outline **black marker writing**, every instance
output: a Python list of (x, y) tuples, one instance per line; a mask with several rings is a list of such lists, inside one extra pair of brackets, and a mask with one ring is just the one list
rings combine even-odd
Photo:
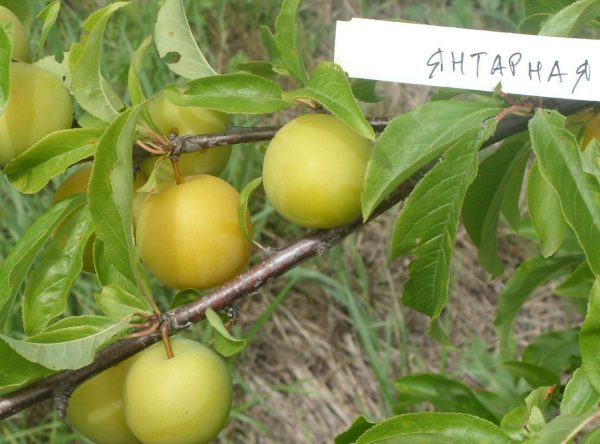
[(591, 71), (589, 63), (587, 59), (586, 59), (584, 63), (582, 63), (577, 69), (575, 73), (579, 75), (573, 87), (572, 92), (573, 93), (574, 93), (581, 79), (585, 77), (586, 80), (589, 81), (591, 77)]
[(520, 62), (522, 58), (522, 54), (520, 52), (516, 52), (511, 55), (508, 62), (510, 70), (513, 76), (513, 78), (516, 74), (516, 67)]
[(532, 68), (532, 64), (533, 63), (529, 62), (529, 79), (532, 80), (533, 80), (532, 74), (535, 73), (537, 73), (538, 81), (542, 82), (541, 81), (541, 75), (542, 63), (539, 61), (538, 61), (535, 69)]
[(464, 52), (459, 53), (461, 54), (460, 59), (456, 62), (454, 50), (453, 52), (452, 50), (452, 64), (453, 72), (457, 71), (456, 70), (456, 65), (460, 65), (460, 71), (464, 76)]
[(553, 65), (548, 78), (548, 82), (550, 82), (553, 77), (558, 77), (561, 84), (563, 81), (563, 76), (565, 76), (568, 74), (561, 72), (559, 62), (555, 61)]
[[(429, 78), (429, 79), (433, 78), (435, 72), (438, 67), (439, 67), (440, 72), (443, 72), (443, 61), (442, 54), (443, 52), (439, 47), (438, 50), (431, 55), (427, 62), (427, 66), (433, 67), (433, 68), (430, 73)], [(435, 58), (439, 59), (437, 60), (439, 61), (435, 61)]]
[(504, 74), (503, 71), (506, 67), (502, 65), (502, 60), (500, 55), (498, 53), (495, 58), (493, 62), (490, 74), (493, 75), (498, 71), (499, 71), (501, 76), (505, 75)]
[(471, 58), (475, 57), (477, 58), (476, 69), (476, 77), (479, 78), (479, 71), (480, 61), (481, 55), (485, 55), (488, 53), (486, 52), (477, 52), (479, 53), (474, 53), (470, 55)]

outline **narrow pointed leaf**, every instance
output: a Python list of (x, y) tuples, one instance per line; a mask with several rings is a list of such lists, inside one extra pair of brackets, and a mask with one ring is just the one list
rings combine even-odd
[(533, 227), (539, 239), (542, 256), (547, 258), (556, 252), (562, 243), (566, 226), (560, 205), (559, 198), (551, 185), (542, 175), (539, 170), (537, 162), (535, 162), (532, 167), (529, 174), (527, 184), (527, 198), (528, 208)]
[(4, 26), (0, 24), (0, 116), (4, 111), (9, 97), (10, 89), (10, 72), (12, 48), (12, 42)]
[(542, 367), (530, 363), (513, 361), (502, 362), (502, 367), (514, 375), (523, 378), (534, 388), (542, 386), (548, 386), (557, 385), (561, 382), (558, 375)]
[(93, 247), (94, 263), (97, 278), (99, 283), (102, 287), (113, 286), (113, 285), (121, 288), (128, 293), (134, 295), (140, 300), (146, 301), (145, 300), (136, 285), (122, 274), (116, 269), (107, 253), (105, 243), (99, 239), (95, 238)]
[(206, 317), (211, 326), (214, 328), (213, 345), (218, 353), (226, 357), (232, 356), (240, 352), (245, 348), (247, 340), (235, 338), (226, 328), (221, 318), (210, 306), (206, 311)]
[(47, 244), (41, 256), (40, 264), (30, 275), (30, 279), (23, 296), (22, 314), (24, 331), (30, 336), (42, 332), (53, 319), (63, 314), (66, 309), (68, 297), (72, 286), (82, 268), (84, 252), (93, 230), (91, 219), (87, 206), (84, 206), (72, 213), (62, 225), (57, 229), (52, 238)]
[(563, 441), (574, 432), (581, 429), (581, 427), (587, 423), (591, 415), (595, 414), (597, 412), (588, 412), (580, 415), (560, 415), (554, 418), (530, 439), (523, 442), (527, 444), (552, 444), (572, 442), (571, 440)]
[(43, 20), (43, 23), (38, 44), (38, 58), (40, 58), (43, 53), (45, 42), (48, 34), (50, 30), (56, 21), (58, 14), (60, 10), (60, 0), (55, 0), (49, 4), (40, 11), (36, 17), (39, 20)]
[(588, 143), (585, 149), (581, 154), (582, 163), (582, 167), (585, 172), (593, 176), (600, 182), (600, 145), (597, 139), (593, 138), (591, 142)]
[(129, 316), (118, 322), (103, 323), (99, 325), (87, 325), (78, 319), (76, 326), (68, 326), (32, 337), (27, 340), (18, 340), (0, 333), (0, 338), (20, 355), (29, 361), (39, 364), (51, 370), (77, 369), (89, 364), (93, 361), (96, 350), (113, 338), (128, 329)]
[(582, 326), (579, 340), (582, 363), (582, 367), (585, 371), (587, 377), (591, 384), (598, 393), (600, 393), (600, 280), (596, 279), (595, 283), (590, 294), (587, 314)]
[(356, 440), (356, 444), (385, 443), (427, 443), (460, 444), (469, 443), (492, 444), (510, 444), (510, 440), (500, 428), (488, 421), (478, 417), (461, 413), (436, 413), (426, 412), (420, 413), (406, 414), (394, 417), (377, 424), (368, 430)]
[(476, 396), (473, 390), (465, 384), (442, 375), (425, 373), (406, 376), (398, 379), (394, 383), (400, 402), (398, 407), (405, 408), (421, 402), (427, 402), (431, 403), (436, 411), (468, 413), (478, 416), (493, 422), (498, 422), (498, 418), (483, 405)]
[(302, 83), (306, 83), (307, 79), (306, 69), (302, 60), (299, 47), (298, 22), (297, 18), (300, 0), (283, 0), (280, 11), (275, 24), (276, 33), (274, 37), (282, 64), (289, 70), (290, 74), (299, 79)]
[(133, 53), (131, 59), (128, 72), (128, 78), (127, 89), (132, 104), (135, 105), (142, 103), (146, 98), (141, 84), (140, 75), (142, 59), (152, 42), (152, 36), (147, 36)]
[(600, 0), (581, 0), (575, 2), (559, 11), (548, 19), (541, 29), (539, 33), (541, 35), (560, 37), (568, 37), (573, 36), (583, 29), (589, 22), (600, 16)]
[(256, 75), (244, 72), (211, 76), (191, 81), (187, 85), (187, 89), (182, 93), (170, 88), (166, 91), (168, 98), (175, 104), (185, 106), (198, 106), (217, 110), (228, 113), (257, 114), (276, 112), (289, 106), (288, 102), (282, 99), (282, 89), (277, 83)]
[(252, 236), (251, 227), (248, 223), (248, 211), (249, 201), (254, 191), (259, 187), (262, 182), (262, 177), (258, 177), (247, 184), (244, 188), (240, 194), (238, 201), (238, 218), (240, 226), (245, 237), (252, 242), (255, 243), (255, 242)]
[(582, 261), (571, 274), (554, 289), (554, 291), (558, 296), (573, 298), (588, 298), (594, 284), (595, 278), (586, 261)]
[(578, 340), (579, 340), (579, 329), (572, 329), (568, 330), (547, 332), (535, 337), (522, 352), (522, 361), (530, 363), (549, 370), (557, 374), (561, 374), (571, 372), (581, 364)]
[(0, 328), (4, 325), (7, 316), (20, 287), (33, 262), (57, 225), (70, 213), (84, 204), (86, 196), (76, 195), (62, 200), (50, 208), (36, 220), (19, 240), (8, 255), (0, 265)]
[(565, 388), (560, 407), (561, 414), (566, 415), (577, 415), (585, 413), (596, 408), (600, 402), (600, 395), (591, 385), (583, 369), (579, 368), (574, 373)]
[(529, 156), (523, 156), (522, 161), (513, 168), (506, 185), (501, 205), (501, 212), (514, 231), (517, 232), (521, 224), (523, 218), (521, 212), (521, 200), (525, 179), (525, 174), (528, 164), (528, 160)]
[(101, 292), (95, 295), (95, 299), (98, 305), (105, 315), (112, 319), (118, 320), (135, 312), (150, 312), (150, 309), (143, 299), (135, 295), (130, 293), (115, 285), (109, 285), (102, 288)]
[(299, 99), (311, 99), (317, 102), (361, 135), (367, 139), (374, 140), (375, 136), (374, 130), (364, 117), (353, 94), (350, 83), (343, 69), (337, 64), (330, 62), (321, 62), (313, 71), (308, 82), (304, 88), (284, 93), (284, 98), (288, 100)]
[(50, 370), (40, 365), (28, 361), (17, 353), (11, 348), (4, 341), (0, 340), (0, 356), (2, 356), (2, 365), (0, 365), (0, 395), (7, 393), (37, 379), (41, 378), (50, 374)]
[(541, 285), (556, 277), (569, 272), (577, 262), (577, 257), (568, 256), (554, 259), (535, 258), (529, 259), (521, 264), (506, 283), (500, 297), (497, 314), (494, 323), (500, 342), (501, 353), (504, 359), (515, 359), (515, 344), (511, 334), (513, 322), (522, 306), (533, 291)]
[(154, 29), (154, 39), (160, 58), (173, 58), (178, 60), (171, 62), (167, 61), (167, 65), (172, 72), (188, 79), (195, 79), (216, 74), (197, 45), (186, 17), (182, 0), (166, 0), (159, 11)]
[(72, 80), (71, 88), (76, 99), (83, 109), (95, 116), (107, 122), (111, 122), (117, 115), (122, 103), (115, 95), (102, 76), (100, 59), (104, 32), (107, 22), (114, 12), (130, 3), (128, 2), (114, 2), (90, 15), (83, 24), (84, 34), (80, 42), (71, 46), (69, 63)]
[(501, 147), (482, 162), (477, 176), (468, 191), (463, 208), (463, 218), (465, 227), (471, 239), (479, 248), (478, 256), (481, 264), (493, 277), (501, 273), (504, 267), (498, 254), (497, 239), (497, 231), (502, 204), (513, 173), (526, 165), (529, 153), (525, 136), (518, 135), (503, 143)]
[(478, 163), (478, 152), (481, 146), (495, 131), (494, 122), (489, 122), (485, 129), (479, 130), (472, 130), (457, 140), (453, 146), (449, 148), (442, 158), (424, 177), (417, 185), (407, 200), (394, 228), (391, 250), (392, 258), (411, 252), (415, 257), (409, 267), (410, 277), (404, 286), (403, 303), (433, 318), (437, 318), (446, 304), (450, 274), (450, 263), (458, 226), (460, 212), (467, 189), (476, 176)]
[(96, 236), (106, 244), (106, 253), (116, 269), (132, 283), (136, 283), (136, 267), (139, 262), (133, 240), (132, 211), (133, 186), (132, 159), (132, 147), (135, 135), (136, 124), (142, 109), (141, 105), (137, 105), (120, 114), (105, 132), (98, 143), (94, 165), (91, 176), (88, 194), (90, 211), (93, 218)]
[(53, 132), (40, 140), (27, 150), (9, 162), (4, 171), (12, 185), (23, 193), (35, 193), (41, 190), (54, 177), (62, 173), (69, 167), (79, 161), (91, 156), (95, 153), (98, 140), (103, 131), (95, 128), (75, 128)]
[(581, 160), (575, 137), (569, 131), (564, 128), (566, 118), (554, 111), (538, 110), (529, 125), (533, 149), (537, 157), (539, 168), (542, 175), (553, 187), (559, 198), (563, 215), (568, 224), (573, 230), (588, 260), (589, 266), (596, 275), (600, 274), (600, 214), (600, 206), (598, 202), (600, 195), (600, 185), (596, 179), (583, 171)]
[(408, 113), (402, 114), (392, 120), (375, 144), (367, 168), (362, 196), (362, 206), (363, 218), (367, 219), (380, 202), (401, 183), (423, 167), (438, 157), (458, 138), (474, 128), (479, 128), (483, 121), (498, 114), (502, 108), (479, 102), (452, 100), (430, 102)]
[(354, 444), (358, 438), (368, 430), (376, 424), (369, 421), (363, 416), (358, 416), (354, 421), (348, 430), (340, 434), (335, 437), (335, 444)]

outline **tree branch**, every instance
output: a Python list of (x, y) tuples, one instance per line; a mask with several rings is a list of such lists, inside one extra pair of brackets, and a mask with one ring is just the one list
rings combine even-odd
[[(362, 226), (361, 220), (357, 221), (339, 228), (312, 231), (298, 240), (272, 254), (255, 266), (198, 300), (182, 306), (163, 314), (163, 319), (167, 321), (171, 327), (172, 334), (204, 318), (205, 312), (209, 306), (216, 310), (223, 308), (244, 296), (249, 294), (309, 258), (326, 253), (331, 247)], [(155, 333), (147, 336), (120, 340), (98, 352), (93, 363), (80, 369), (62, 371), (38, 381), (0, 398), (0, 419), (6, 418), (32, 405), (53, 397), (60, 398), (90, 377), (122, 361), (161, 339), (160, 333)], [(224, 144), (268, 140), (279, 127), (239, 129), (230, 134), (199, 136), (190, 136), (179, 138), (190, 152), (204, 147)], [(486, 146), (525, 130), (530, 116), (507, 116), (500, 123), (493, 137)], [(384, 212), (405, 198), (414, 187), (417, 179), (408, 179), (380, 205), (374, 214), (373, 218)], [(599, 105), (599, 103), (547, 99), (544, 108), (555, 109), (565, 115), (571, 114), (585, 108)], [(389, 122), (389, 118), (372, 122), (376, 130), (381, 131)]]

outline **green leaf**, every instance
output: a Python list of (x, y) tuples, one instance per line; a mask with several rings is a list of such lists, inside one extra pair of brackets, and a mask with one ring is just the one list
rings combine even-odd
[(359, 437), (376, 424), (376, 423), (368, 421), (364, 416), (358, 416), (354, 421), (348, 430), (340, 434), (335, 437), (335, 444), (354, 444)]
[(585, 371), (588, 379), (596, 391), (600, 393), (600, 280), (596, 279), (590, 295), (588, 306), (587, 314), (581, 329), (579, 342), (582, 361), (582, 367)]
[(18, 17), (25, 27), (26, 29), (30, 26), (32, 18), (32, 13), (29, 0), (0, 0), (0, 5), (4, 6), (8, 9), (12, 11)]
[(600, 428), (596, 428), (596, 429), (590, 432), (584, 434), (579, 442), (579, 444), (600, 444)]
[(82, 269), (83, 257), (88, 240), (92, 234), (91, 216), (86, 205), (75, 211), (62, 223), (46, 246), (41, 256), (39, 266), (33, 270), (23, 296), (22, 315), (24, 329), (27, 335), (31, 336), (41, 332), (54, 319), (63, 314), (67, 307), (67, 300), (74, 282)]
[(357, 100), (367, 103), (376, 103), (381, 101), (384, 98), (378, 95), (376, 90), (377, 82), (373, 80), (365, 79), (352, 79), (351, 86), (353, 94)]
[(68, 91), (72, 93), (72, 80), (71, 73), (69, 69), (69, 52), (64, 52), (62, 62), (59, 62), (53, 54), (40, 59), (33, 64), (43, 69), (57, 78), (65, 87)]
[(152, 42), (152, 36), (147, 36), (133, 53), (131, 59), (128, 71), (128, 78), (127, 89), (132, 104), (137, 105), (145, 101), (146, 98), (141, 84), (140, 77), (141, 64), (144, 56), (147, 50), (150, 46)]
[(32, 363), (23, 358), (5, 343), (4, 341), (0, 340), (0, 356), (2, 356), (2, 364), (0, 367), (0, 395), (3, 395), (37, 379), (44, 377), (50, 374), (50, 370), (38, 364)]
[(501, 421), (501, 428), (506, 433), (514, 440), (521, 441), (525, 436), (534, 431), (540, 430), (546, 423), (542, 410), (548, 403), (549, 399), (554, 392), (554, 387), (543, 386), (535, 389), (527, 396), (522, 404), (504, 415)]
[(563, 241), (566, 224), (562, 212), (558, 196), (551, 185), (542, 175), (536, 161), (533, 165), (529, 173), (527, 184), (527, 198), (528, 208), (534, 230), (535, 230), (540, 242), (540, 249), (543, 257), (548, 257), (554, 254), (559, 248)]
[(450, 274), (450, 262), (457, 231), (461, 207), (468, 187), (476, 176), (478, 161), (478, 152), (481, 146), (495, 132), (495, 122), (491, 121), (484, 129), (473, 129), (460, 138), (446, 152), (443, 157), (423, 178), (416, 186), (406, 201), (394, 228), (391, 245), (391, 256), (394, 258), (410, 252), (415, 256), (409, 267), (410, 277), (404, 285), (403, 303), (433, 318), (437, 318), (446, 304)]
[(413, 111), (400, 115), (392, 120), (375, 144), (367, 168), (362, 196), (363, 219), (367, 219), (382, 200), (399, 185), (420, 169), (441, 155), (446, 148), (467, 132), (480, 126), (483, 121), (501, 112), (501, 107), (490, 107), (487, 103), (453, 100), (430, 102), (425, 104)]
[(566, 257), (550, 259), (536, 258), (525, 260), (513, 273), (505, 285), (500, 297), (497, 314), (494, 323), (500, 342), (501, 353), (504, 359), (514, 359), (516, 347), (511, 332), (513, 322), (522, 306), (530, 295), (536, 288), (554, 278), (568, 271), (569, 267), (578, 262), (576, 257)]
[(288, 102), (282, 99), (282, 90), (278, 84), (268, 79), (244, 72), (217, 75), (189, 81), (183, 94), (173, 89), (166, 89), (167, 96), (175, 105), (188, 106), (198, 106), (217, 110), (228, 113), (257, 114), (276, 112), (289, 106)]
[(513, 361), (502, 362), (502, 367), (517, 377), (521, 377), (527, 381), (533, 388), (544, 386), (551, 386), (560, 384), (560, 379), (558, 375), (546, 369), (530, 363)]
[(41, 29), (40, 38), (38, 44), (38, 58), (41, 58), (47, 36), (50, 30), (55, 23), (59, 13), (60, 9), (60, 0), (55, 0), (50, 3), (41, 10), (35, 18), (39, 20), (43, 20), (42, 31)]
[(113, 285), (121, 288), (128, 293), (134, 295), (146, 303), (140, 291), (134, 283), (128, 279), (116, 269), (106, 251), (106, 247), (104, 242), (97, 238), (95, 238), (93, 247), (94, 265), (98, 281), (102, 287), (105, 287)]
[(479, 247), (478, 258), (485, 270), (493, 276), (499, 275), (504, 267), (498, 254), (497, 239), (497, 230), (502, 204), (513, 174), (525, 166), (530, 153), (527, 144), (526, 138), (522, 135), (517, 135), (504, 142), (498, 149), (481, 163), (477, 177), (473, 182), (468, 191), (463, 208), (463, 218), (465, 227), (472, 241)]
[(467, 413), (486, 419), (493, 422), (498, 422), (498, 418), (483, 405), (476, 396), (472, 389), (459, 381), (453, 380), (442, 375), (425, 373), (411, 375), (400, 378), (395, 381), (394, 385), (398, 393), (398, 398), (400, 401), (399, 407), (403, 409), (414, 404), (422, 402), (427, 402), (431, 403), (436, 411)]
[(551, 371), (557, 374), (569, 372), (581, 365), (578, 340), (579, 333), (579, 329), (573, 329), (569, 330), (548, 332), (535, 337), (523, 351), (521, 360), (533, 364)]
[(375, 136), (374, 130), (364, 117), (352, 92), (351, 86), (345, 73), (339, 65), (331, 62), (320, 62), (313, 71), (308, 82), (305, 87), (297, 90), (285, 92), (283, 96), (286, 100), (303, 99), (311, 99), (316, 101), (361, 135), (367, 139), (374, 140)]
[(289, 74), (289, 72), (283, 68), (283, 62), (280, 55), (275, 38), (270, 29), (267, 25), (260, 25), (261, 40), (264, 46), (267, 51), (269, 61), (273, 64), (275, 69), (279, 72), (280, 68), (285, 70), (285, 74)]
[(205, 295), (208, 290), (201, 291), (193, 289), (187, 289), (180, 291), (174, 296), (169, 305), (169, 311), (178, 307), (199, 299)]
[(574, 0), (525, 0), (524, 4), (525, 6), (525, 11), (527, 15), (542, 13), (549, 15), (553, 14), (559, 11), (574, 2)]
[(554, 289), (554, 292), (559, 296), (571, 298), (585, 298), (587, 299), (592, 289), (595, 279), (594, 275), (589, 268), (587, 261), (582, 261), (571, 274)]
[(132, 212), (133, 185), (132, 158), (132, 146), (135, 135), (136, 124), (143, 105), (137, 105), (120, 114), (104, 133), (98, 144), (88, 192), (90, 210), (92, 214), (96, 236), (105, 243), (107, 256), (112, 262), (114, 266), (122, 275), (133, 283), (137, 282), (137, 265), (139, 261), (133, 239)]
[(600, 16), (600, 0), (581, 0), (575, 2), (570, 5), (565, 7), (551, 17), (542, 27), (539, 33), (540, 35), (560, 37), (568, 37), (573, 36), (583, 29), (589, 22)]
[(224, 325), (220, 316), (209, 306), (206, 311), (206, 317), (211, 326), (214, 328), (213, 345), (216, 351), (226, 357), (232, 356), (242, 351), (245, 347), (247, 342), (246, 339), (238, 339), (231, 335)]
[(509, 175), (504, 191), (501, 207), (501, 212), (514, 231), (518, 231), (523, 218), (521, 212), (521, 199), (525, 176), (525, 172), (527, 168), (529, 156), (523, 156), (522, 162), (518, 163), (512, 170), (512, 174)]
[(182, 0), (167, 0), (159, 10), (154, 30), (154, 39), (160, 57), (169, 59), (176, 58), (173, 62), (167, 61), (168, 68), (173, 72), (187, 79), (195, 79), (216, 74), (197, 45), (188, 23)]
[(95, 295), (95, 299), (99, 307), (105, 315), (112, 319), (118, 320), (135, 312), (152, 312), (146, 301), (135, 295), (115, 285), (108, 285), (103, 287), (101, 292)]
[(258, 177), (248, 183), (244, 188), (240, 194), (238, 201), (238, 218), (240, 226), (245, 237), (252, 242), (255, 243), (251, 231), (251, 226), (248, 225), (248, 211), (249, 201), (254, 191), (259, 187), (262, 182), (262, 177)]
[(579, 415), (588, 412), (593, 409), (596, 409), (600, 401), (600, 395), (591, 385), (583, 369), (579, 368), (574, 373), (572, 377), (566, 385), (560, 407), (561, 415)]
[(600, 145), (597, 139), (593, 138), (586, 146), (585, 150), (580, 151), (581, 155), (582, 165), (583, 170), (587, 173), (595, 177), (600, 182)]
[(96, 350), (119, 334), (127, 330), (131, 318), (127, 317), (118, 322), (89, 323), (84, 321), (85, 317), (78, 317), (72, 320), (74, 325), (66, 324), (61, 328), (42, 333), (26, 340), (18, 340), (0, 333), (0, 339), (4, 340), (10, 347), (27, 360), (41, 365), (52, 370), (77, 369), (89, 364), (93, 361)]
[(488, 421), (471, 415), (459, 413), (437, 413), (425, 412), (396, 416), (375, 425), (358, 438), (356, 444), (378, 443), (382, 444), (387, 443), (391, 444), (402, 443), (440, 443), (463, 444), (467, 443), (490, 444), (509, 444), (510, 440), (499, 427)]
[[(581, 425), (585, 423), (594, 412), (574, 416), (570, 415), (560, 415), (551, 420), (547, 425), (542, 428), (540, 432), (535, 434), (535, 436), (523, 442), (527, 444), (550, 444), (565, 443), (568, 441), (562, 441), (566, 438), (573, 432), (580, 429)], [(568, 442), (572, 442), (570, 439)]]
[(71, 46), (69, 64), (72, 80), (71, 88), (74, 96), (83, 109), (95, 116), (107, 122), (111, 122), (117, 115), (119, 110), (123, 105), (120, 100), (116, 101), (114, 93), (101, 74), (101, 53), (104, 31), (108, 20), (115, 11), (129, 4), (129, 2), (114, 2), (90, 15), (83, 23), (84, 33), (79, 43), (75, 43)]
[(35, 193), (41, 190), (54, 177), (62, 173), (69, 167), (79, 161), (91, 156), (95, 153), (98, 140), (103, 130), (92, 128), (76, 128), (53, 132), (37, 142), (31, 147), (8, 163), (4, 172), (13, 186), (23, 193)]
[(298, 79), (304, 84), (307, 82), (307, 72), (301, 57), (299, 47), (298, 22), (297, 16), (300, 0), (283, 0), (280, 11), (275, 24), (276, 33), (274, 37), (278, 52), (283, 65), (289, 70), (290, 74)]
[(600, 207), (597, 202), (600, 195), (600, 186), (594, 178), (583, 171), (579, 152), (575, 138), (572, 133), (564, 128), (566, 118), (554, 111), (538, 110), (529, 125), (533, 148), (536, 154), (540, 171), (545, 179), (550, 183), (559, 197), (564, 218), (575, 233), (580, 244), (586, 255), (590, 267), (596, 276), (600, 274), (600, 248)]
[(23, 281), (31, 266), (43, 246), (49, 238), (57, 225), (70, 213), (84, 204), (86, 196), (76, 195), (62, 200), (50, 208), (37, 219), (21, 237), (10, 253), (0, 265), (0, 328), (4, 324), (13, 302)]
[(237, 71), (244, 71), (261, 77), (268, 78), (272, 78), (277, 74), (274, 70), (272, 64), (267, 62), (261, 61), (250, 61), (246, 62), (241, 62), (237, 64)]
[(517, 32), (521, 34), (537, 35), (543, 24), (549, 17), (551, 15), (544, 13), (537, 13), (524, 18), (517, 26)]
[(9, 98), (10, 88), (11, 59), (12, 49), (12, 42), (4, 26), (0, 24), (0, 116), (4, 111)]

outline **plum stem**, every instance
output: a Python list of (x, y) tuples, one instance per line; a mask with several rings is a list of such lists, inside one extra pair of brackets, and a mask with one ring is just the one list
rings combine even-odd
[(166, 321), (161, 327), (161, 336), (165, 349), (168, 360), (174, 358), (174, 354), (172, 349), (171, 342), (169, 336), (169, 325)]
[(179, 159), (173, 158), (171, 158), (171, 161), (174, 173), (176, 184), (178, 185), (182, 183), (179, 166)]

